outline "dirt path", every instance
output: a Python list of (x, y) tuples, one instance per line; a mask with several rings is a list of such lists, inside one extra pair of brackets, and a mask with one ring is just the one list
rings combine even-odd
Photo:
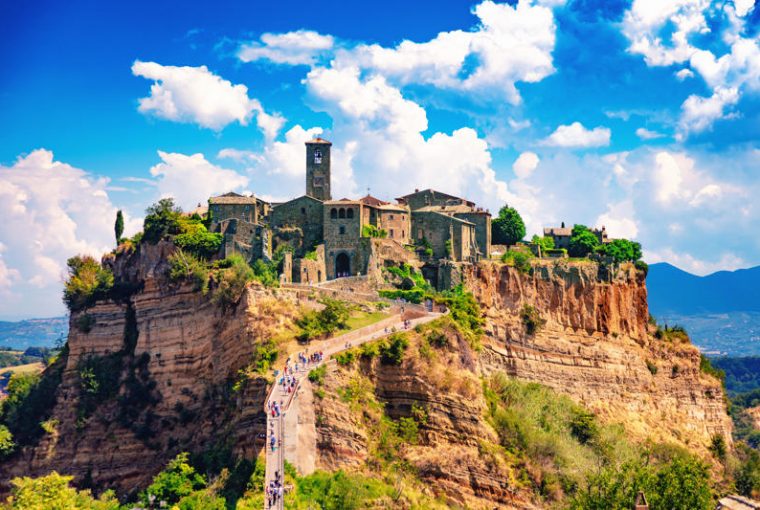
[[(424, 311), (419, 307), (407, 307), (405, 314), (398, 313), (384, 320), (360, 329), (309, 346), (309, 353), (321, 351), (323, 355), (322, 361), (306, 365), (291, 363), (292, 373), (296, 380), (295, 389), (290, 392), (280, 383), (281, 374), (277, 374), (275, 384), (265, 405), (267, 416), (266, 460), (265, 491), (275, 479), (282, 483), (284, 472), (284, 457), (305, 472), (313, 470), (316, 460), (316, 432), (314, 422), (314, 413), (312, 396), (307, 375), (309, 371), (328, 361), (332, 355), (388, 335), (391, 330), (404, 330), (404, 320), (410, 320), (409, 330), (417, 325), (429, 322), (443, 315)], [(272, 506), (269, 505), (269, 498), (265, 497), (265, 510), (274, 509), (283, 510), (283, 498), (279, 496)], [(272, 406), (279, 406), (279, 415), (271, 413)]]

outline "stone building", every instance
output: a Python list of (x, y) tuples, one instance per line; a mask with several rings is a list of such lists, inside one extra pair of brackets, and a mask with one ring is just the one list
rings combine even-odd
[[(564, 222), (562, 222), (560, 227), (545, 227), (542, 234), (546, 237), (552, 237), (554, 241), (554, 245), (555, 249), (569, 249), (572, 235), (572, 228), (566, 227)], [(612, 242), (614, 239), (609, 238), (605, 226), (600, 229), (594, 228), (589, 230), (596, 236), (600, 243), (605, 244)]]
[[(328, 279), (359, 275), (379, 275), (384, 265), (406, 263), (421, 268), (434, 284), (443, 266), (447, 275), (457, 275), (458, 265), (472, 263), (489, 254), (491, 242), (491, 215), (466, 199), (428, 189), (403, 196), (394, 203), (382, 200), (369, 194), (356, 200), (347, 199), (333, 200), (331, 194), (331, 142), (320, 138), (306, 141), (306, 183), (304, 195), (285, 202), (270, 204), (254, 197), (230, 193), (209, 198), (209, 210), (213, 220), (211, 230), (225, 235), (221, 256), (239, 252), (251, 261), (261, 258), (269, 260), (274, 252), (288, 248), (284, 264), (282, 282), (318, 283)], [(456, 279), (446, 277), (441, 281), (452, 282)]]

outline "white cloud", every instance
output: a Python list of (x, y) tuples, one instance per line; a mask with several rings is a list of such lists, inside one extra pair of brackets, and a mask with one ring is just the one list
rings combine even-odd
[(301, 65), (313, 65), (318, 57), (332, 50), (335, 42), (333, 37), (329, 35), (322, 35), (316, 32), (307, 30), (299, 30), (281, 34), (265, 33), (260, 37), (260, 41), (242, 44), (238, 52), (238, 58), (245, 63), (260, 60), (268, 60), (278, 64)]
[(608, 204), (607, 210), (597, 218), (595, 224), (597, 228), (605, 227), (608, 233), (611, 238), (620, 238), (633, 239), (637, 238), (639, 231), (638, 225), (635, 220), (635, 215), (633, 203), (629, 199), (621, 202), (612, 204)]
[(670, 248), (666, 248), (661, 250), (645, 250), (644, 257), (649, 263), (666, 262), (690, 273), (702, 276), (710, 274), (717, 271), (726, 270), (730, 271), (742, 268), (748, 267), (749, 262), (733, 253), (725, 252), (721, 253), (719, 258), (706, 259), (698, 258), (688, 253), (681, 251), (677, 251)]
[(750, 13), (754, 7), (755, 0), (734, 0), (734, 4), (736, 11), (737, 15), (743, 17)]
[(157, 186), (162, 197), (170, 196), (174, 197), (178, 204), (185, 209), (193, 209), (198, 203), (205, 204), (209, 196), (230, 191), (241, 189), (249, 183), (248, 178), (234, 171), (216, 166), (211, 163), (201, 154), (188, 155), (158, 151), (158, 154), (162, 161), (150, 169), (150, 173), (158, 180)]
[[(513, 103), (521, 101), (515, 82), (537, 82), (554, 72), (552, 57), (555, 41), (556, 26), (551, 8), (541, 4), (560, 5), (562, 1), (538, 2), (519, 0), (516, 5), (500, 4), (487, 0), (473, 7), (472, 11), (480, 23), (470, 31), (458, 30), (442, 32), (429, 41), (419, 42), (404, 40), (394, 48), (363, 44), (350, 48), (337, 50), (331, 65), (336, 68), (358, 68), (379, 74), (398, 84), (419, 83), (453, 90), (491, 92)], [(242, 46), (238, 55), (243, 62), (265, 59), (278, 63), (314, 65), (318, 57), (334, 47), (332, 38), (311, 32), (300, 31), (281, 34), (265, 34), (260, 42)]]
[(257, 124), (268, 138), (274, 138), (285, 120), (278, 115), (271, 115), (266, 113), (258, 100), (248, 97), (248, 88), (241, 84), (234, 85), (209, 71), (206, 66), (194, 67), (163, 66), (154, 62), (135, 61), (132, 67), (133, 74), (155, 81), (151, 86), (150, 96), (140, 99), (138, 110), (142, 113), (173, 121), (195, 123), (203, 127), (220, 130), (229, 124), (236, 121), (243, 125), (247, 125), (253, 115), (257, 114)]
[(681, 109), (681, 117), (679, 121), (677, 139), (682, 140), (690, 133), (695, 133), (703, 131), (711, 126), (714, 121), (726, 117), (725, 111), (727, 107), (734, 105), (739, 101), (739, 91), (735, 88), (726, 88), (718, 87), (711, 97), (703, 97), (695, 95), (690, 95), (683, 103)]
[(584, 127), (581, 123), (576, 121), (569, 125), (561, 125), (547, 138), (542, 143), (545, 145), (559, 147), (578, 147), (583, 148), (609, 146), (611, 134), (610, 129), (603, 127), (596, 127), (590, 130)]
[(694, 78), (694, 73), (689, 69), (685, 68), (680, 70), (675, 73), (676, 76), (679, 81), (684, 81), (689, 78)]
[[(61, 300), (61, 284), (65, 271), (66, 258), (82, 253), (98, 257), (114, 243), (113, 225), (116, 210), (106, 191), (108, 180), (94, 176), (67, 164), (55, 161), (52, 152), (40, 149), (18, 158), (12, 166), (0, 166), (0, 214), (3, 218), (0, 227), (0, 290), (6, 297), (0, 301), (0, 317), (55, 315), (63, 311)], [(131, 232), (134, 221), (127, 216), (127, 224)]]
[(661, 133), (654, 131), (652, 131), (642, 127), (640, 127), (635, 132), (638, 137), (643, 140), (648, 140), (660, 138), (666, 136)]
[(514, 162), (512, 167), (515, 174), (518, 178), (523, 179), (529, 177), (537, 167), (540, 161), (539, 157), (533, 152), (527, 151), (520, 154), (516, 161)]

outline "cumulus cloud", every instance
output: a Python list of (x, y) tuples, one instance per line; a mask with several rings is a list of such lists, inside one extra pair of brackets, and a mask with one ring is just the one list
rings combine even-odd
[(321, 56), (326, 54), (333, 49), (335, 42), (331, 35), (323, 35), (314, 31), (304, 30), (299, 30), (282, 34), (266, 33), (261, 36), (259, 41), (246, 43), (241, 46), (238, 51), (238, 58), (244, 62), (251, 62), (259, 60), (268, 60), (277, 64), (300, 65), (312, 65)]
[[(12, 166), (0, 166), (0, 214), (4, 219), (0, 226), (0, 291), (5, 297), (0, 302), (0, 316), (6, 317), (55, 314), (63, 311), (60, 292), (67, 258), (80, 253), (89, 254), (98, 257), (114, 243), (113, 225), (116, 209), (106, 191), (108, 179), (96, 177), (82, 170), (55, 160), (52, 152), (40, 149), (18, 158)], [(128, 230), (133, 231), (133, 221), (127, 216)]]
[(257, 115), (257, 124), (268, 138), (274, 138), (284, 122), (280, 116), (267, 114), (257, 99), (248, 98), (248, 88), (241, 84), (234, 85), (209, 71), (206, 66), (195, 67), (183, 66), (165, 66), (152, 62), (135, 61), (132, 67), (133, 74), (154, 81), (150, 90), (150, 96), (140, 99), (138, 110), (142, 113), (173, 121), (195, 123), (203, 127), (220, 130), (229, 124), (236, 121), (243, 125), (247, 125), (253, 115)]
[(639, 229), (635, 219), (635, 212), (633, 204), (629, 199), (618, 203), (609, 204), (606, 211), (598, 217), (595, 223), (597, 228), (606, 228), (609, 236), (613, 238), (618, 238), (635, 239), (638, 237)]
[(603, 127), (596, 127), (590, 130), (584, 127), (581, 123), (576, 121), (569, 125), (561, 125), (548, 137), (542, 142), (544, 145), (557, 147), (574, 148), (585, 148), (609, 146), (611, 134), (610, 129)]
[[(336, 68), (357, 68), (381, 75), (397, 84), (427, 84), (442, 88), (465, 91), (493, 92), (513, 103), (521, 101), (515, 82), (537, 82), (554, 72), (552, 53), (554, 48), (556, 27), (551, 7), (563, 2), (533, 2), (529, 0), (519, 0), (516, 5), (500, 4), (487, 0), (474, 7), (472, 11), (480, 22), (471, 31), (457, 30), (440, 33), (430, 41), (418, 42), (405, 40), (394, 47), (386, 47), (376, 44), (363, 44), (336, 50), (332, 66)], [(279, 34), (265, 34), (259, 42), (242, 45), (237, 56), (245, 62), (265, 59), (276, 63), (314, 65), (318, 58), (333, 48), (334, 40), (330, 37), (307, 31)]]
[(694, 77), (694, 73), (689, 69), (684, 68), (680, 70), (675, 73), (676, 78), (680, 81), (684, 81), (689, 78), (693, 78)]
[(696, 95), (690, 95), (684, 102), (681, 107), (682, 113), (679, 121), (677, 139), (682, 140), (690, 133), (695, 133), (703, 131), (712, 125), (714, 121), (725, 117), (725, 112), (726, 108), (736, 104), (739, 100), (739, 93), (737, 88), (726, 88), (718, 87), (711, 97), (704, 97)]
[(520, 154), (516, 161), (514, 162), (512, 167), (515, 174), (518, 178), (526, 178), (530, 176), (537, 167), (540, 161), (539, 157), (533, 152), (527, 151)]
[(161, 196), (165, 197), (169, 196), (174, 197), (178, 204), (185, 209), (192, 209), (199, 203), (203, 204), (212, 195), (241, 189), (249, 183), (248, 178), (234, 171), (211, 164), (201, 153), (190, 155), (157, 151), (162, 161), (150, 169), (150, 174), (157, 179), (157, 186)]
[(666, 136), (661, 133), (654, 131), (641, 127), (635, 130), (635, 132), (638, 137), (643, 140), (648, 140), (660, 138)]

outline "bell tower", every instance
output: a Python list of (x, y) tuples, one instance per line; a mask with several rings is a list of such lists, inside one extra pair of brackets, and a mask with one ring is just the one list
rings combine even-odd
[(330, 165), (330, 156), (331, 142), (318, 137), (306, 142), (306, 195), (307, 195), (322, 201), (332, 200), (330, 189), (331, 180)]

